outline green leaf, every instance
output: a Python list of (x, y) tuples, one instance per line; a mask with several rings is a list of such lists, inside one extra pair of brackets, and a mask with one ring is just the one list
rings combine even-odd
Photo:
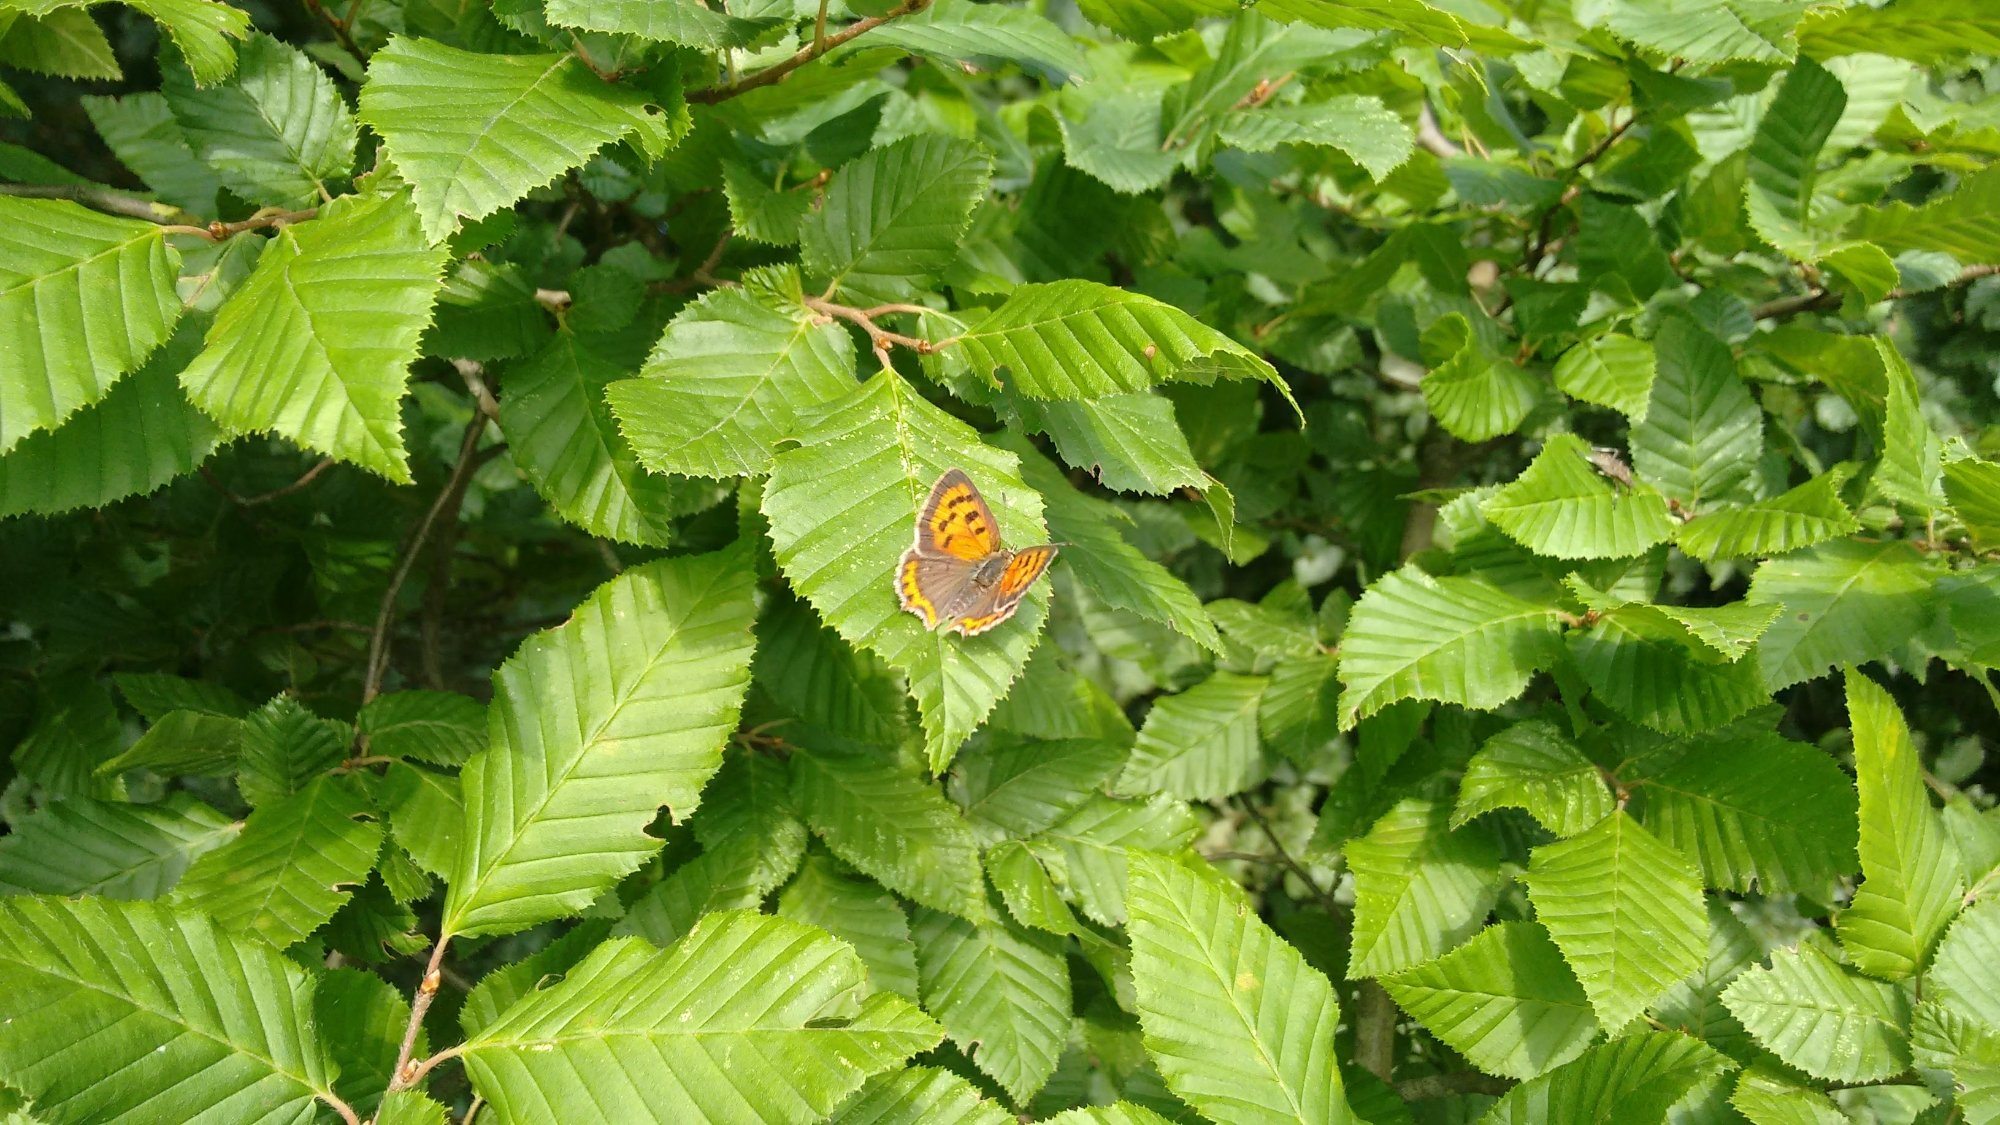
[(242, 827), (186, 793), (173, 793), (158, 805), (140, 805), (77, 797), (50, 802), (10, 823), (11, 834), (0, 838), (0, 894), (90, 895), (121, 899), (153, 899), (166, 894), (198, 857), (229, 842)]
[(1760, 1060), (1742, 1073), (1730, 1098), (1730, 1106), (1754, 1125), (1847, 1125), (1849, 1118), (1839, 1110), (1829, 1097), (1794, 1077), (1781, 1065), (1767, 1059)]
[(1863, 879), (1847, 909), (1835, 917), (1839, 937), (1854, 965), (1868, 974), (1896, 981), (1922, 971), (1937, 940), (1958, 909), (1961, 886), (1956, 863), (1924, 784), (1922, 767), (1905, 720), (1886, 690), (1850, 667), (1845, 681), (1853, 736), (1859, 807), (1859, 856)]
[(718, 849), (705, 849), (701, 854), (677, 867), (664, 879), (654, 884), (631, 903), (612, 931), (617, 937), (635, 933), (657, 946), (666, 947), (690, 931), (702, 917), (721, 911), (758, 908), (772, 887), (759, 881), (761, 870), (753, 841), (739, 841)]
[(1465, 442), (1483, 442), (1515, 430), (1525, 420), (1537, 401), (1538, 384), (1517, 364), (1489, 353), (1462, 313), (1451, 313), (1424, 330), (1423, 351), (1426, 357), (1443, 356), (1422, 378), (1421, 389), (1427, 409), (1446, 432)]
[(854, 390), (853, 344), (846, 330), (836, 323), (818, 323), (802, 306), (781, 312), (739, 288), (710, 292), (676, 316), (658, 342), (638, 377), (613, 383), (606, 396), (641, 463), (655, 472), (717, 477), (769, 473), (777, 442), (797, 435), (797, 422)]
[(1129, 856), (1142, 853), (1173, 854), (1191, 845), (1199, 826), (1184, 804), (1161, 795), (1142, 801), (1125, 801), (1094, 795), (1054, 825), (1025, 842), (1069, 897), (1089, 917), (1109, 926), (1124, 925), (1127, 919), (1126, 894)]
[(659, 848), (659, 840), (644, 831), (662, 805), (684, 819), (721, 761), (721, 747), (734, 726), (749, 679), (754, 574), (742, 549), (663, 560), (625, 571), (580, 606), (565, 625), (533, 636), (496, 672), (490, 748), (473, 758), (463, 773), (467, 826), (444, 907), (443, 935), (504, 933), (579, 911)]
[(989, 71), (1010, 63), (1054, 86), (1090, 78), (1092, 69), (1076, 41), (1058, 25), (1030, 10), (1001, 5), (964, 3), (934, 5), (870, 31), (859, 49), (894, 48), (941, 62), (969, 64)]
[(191, 327), (192, 318), (136, 372), (118, 381), (101, 399), (74, 412), (53, 431), (30, 433), (0, 459), (0, 517), (29, 513), (54, 514), (85, 508), (105, 507), (126, 497), (150, 493), (201, 464), (222, 441), (223, 432), (188, 400), (178, 384), (178, 373), (199, 348), (199, 332)]
[(1401, 699), (1430, 699), (1478, 709), (1493, 709), (1524, 692), (1533, 673), (1556, 660), (1557, 608), (1529, 603), (1473, 577), (1433, 578), (1408, 565), (1377, 580), (1356, 604), (1341, 642), (1342, 727), (1349, 730), (1359, 720)]
[(257, 32), (244, 41), (235, 73), (225, 82), (202, 89), (199, 77), (176, 65), (163, 68), (162, 90), (194, 155), (211, 168), (230, 191), (253, 203), (292, 208), (332, 197), (332, 186), (351, 177), (357, 138), (355, 118), (329, 76), (302, 52), (270, 36)]
[(661, 154), (676, 140), (674, 120), (686, 121), (677, 95), (659, 116), (646, 108), (660, 103), (637, 90), (600, 81), (574, 54), (501, 55), (466, 52), (432, 40), (398, 36), (372, 55), (360, 98), (360, 119), (382, 136), (399, 172), (411, 183), (424, 236), (438, 242), (458, 228), (461, 219), (477, 219), (506, 207), (533, 189), (582, 164), (606, 144), (629, 136), (649, 154)]
[(990, 377), (1005, 367), (1008, 388), (1031, 399), (1086, 399), (1145, 390), (1157, 382), (1175, 379), (1207, 381), (1217, 375), (1266, 380), (1282, 388), (1283, 382), (1270, 365), (1254, 352), (1177, 308), (1143, 295), (1078, 279), (1015, 287), (1002, 304), (955, 339), (973, 369)]
[(455, 868), (465, 811), (459, 776), (436, 772), (400, 762), (391, 765), (377, 794), (388, 816), (395, 841), (409, 853), (422, 869), (440, 877), (449, 877)]
[(1946, 505), (1942, 474), (1942, 447), (1940, 438), (1923, 415), (1916, 376), (1891, 340), (1884, 337), (1871, 338), (1885, 371), (1886, 391), (1881, 449), (1874, 472), (1869, 477), (1870, 489), (1906, 510), (1915, 510), (1927, 521)]
[(1133, 983), (1146, 1049), (1174, 1093), (1207, 1117), (1235, 1122), (1351, 1122), (1333, 1050), (1333, 1033), (1340, 1018), (1331, 983), (1265, 925), (1240, 889), (1204, 863), (1135, 852), (1129, 859)]
[(1109, 0), (1080, 0), (1079, 7), (1085, 17), (1125, 38), (1143, 41), (1186, 29), (1202, 18), (1233, 13), (1238, 5), (1222, 0), (1156, 0), (1144, 5), (1131, 5)]
[(1131, 755), (1115, 788), (1122, 792), (1140, 794), (1163, 792), (1186, 798), (1204, 800), (1218, 799), (1254, 786), (1266, 772), (1257, 728), (1259, 707), (1268, 679), (1219, 671), (1185, 692), (1159, 698), (1147, 715)]
[(1258, 729), (1264, 745), (1296, 763), (1305, 764), (1339, 733), (1339, 685), (1337, 660), (1325, 655), (1283, 660), (1273, 668), (1258, 711)]
[(518, 267), (475, 258), (462, 261), (447, 275), (438, 298), (434, 319), (423, 337), (423, 354), (483, 361), (527, 356), (542, 349), (553, 336), (546, 309), (537, 299), (535, 290)]
[(701, 813), (690, 826), (705, 850), (723, 851), (747, 844), (757, 857), (756, 884), (767, 889), (783, 882), (797, 867), (806, 850), (807, 830), (791, 798), (789, 775), (783, 763), (764, 756), (744, 753), (729, 755), (703, 794)]
[(1218, 136), (1224, 143), (1251, 152), (1268, 152), (1287, 144), (1330, 147), (1347, 155), (1379, 182), (1409, 159), (1415, 148), (1415, 137), (1408, 126), (1373, 95), (1341, 95), (1321, 102), (1263, 107), (1233, 112), (1223, 119)]
[[(379, 1105), (393, 1076), (400, 1045), (410, 1017), (410, 1003), (382, 978), (358, 969), (336, 969), (321, 976), (313, 993), (313, 1015), (339, 1070), (334, 1090), (359, 1113), (369, 1113)], [(428, 1054), (428, 1040), (421, 1030), (413, 1051), (419, 1059)], [(374, 1125), (385, 1125), (380, 1117)]]
[(1178, 423), (1172, 401), (1151, 391), (1068, 401), (1016, 400), (1030, 429), (1048, 434), (1064, 463), (1093, 474), (1104, 487), (1116, 491), (1166, 495), (1183, 488), (1204, 488), (1209, 480), (1197, 462)]
[(443, 691), (410, 690), (380, 695), (361, 707), (355, 719), (359, 732), (367, 737), (370, 754), (393, 758), (408, 758), (439, 765), (460, 766), (487, 746), (488, 726), (486, 706), (467, 696)]
[(794, 793), (805, 820), (839, 857), (912, 901), (978, 921), (989, 918), (975, 837), (959, 811), (910, 764), (900, 763), (886, 751), (828, 741), (798, 748), (792, 757)]
[(1051, 875), (1034, 853), (1019, 841), (1007, 840), (990, 847), (985, 856), (987, 875), (1011, 916), (1024, 926), (1054, 934), (1087, 938), (1092, 935), (1083, 928), (1063, 898)]
[(241, 71), (237, 49), (229, 40), (243, 40), (252, 25), (249, 13), (230, 5), (209, 0), (134, 0), (129, 6), (153, 18), (164, 28), (184, 57), (197, 82), (204, 85), (217, 82), (229, 76), (233, 67)]
[(224, 185), (213, 169), (196, 158), (186, 135), (164, 96), (156, 92), (134, 92), (119, 97), (85, 96), (80, 101), (101, 138), (125, 167), (134, 173), (163, 200), (198, 215), (216, 208), (216, 194)]
[(1703, 965), (1709, 928), (1698, 879), (1687, 858), (1646, 831), (1621, 809), (1584, 834), (1534, 849), (1524, 880), (1537, 915), (1577, 975), (1603, 1028), (1622, 1028), (1670, 987)]
[(1556, 386), (1570, 397), (1616, 410), (1636, 424), (1645, 420), (1657, 369), (1653, 344), (1627, 335), (1613, 333), (1580, 342), (1563, 353), (1554, 364), (1553, 376)]
[(1467, 763), (1449, 825), (1454, 829), (1485, 813), (1505, 806), (1522, 808), (1558, 837), (1575, 836), (1603, 820), (1615, 807), (1614, 798), (1597, 768), (1555, 725), (1537, 719), (1515, 724), (1488, 739)]
[(995, 836), (1028, 837), (1047, 829), (1086, 803), (1124, 764), (1129, 748), (1116, 743), (1089, 739), (1053, 741), (1019, 739), (990, 735), (958, 758), (953, 767), (953, 793), (976, 828)]
[(1056, 540), (1072, 545), (1058, 560), (1103, 604), (1164, 625), (1212, 651), (1219, 651), (1221, 641), (1197, 597), (1184, 581), (1126, 541), (1120, 533), (1120, 525), (1131, 525), (1131, 517), (1115, 505), (1083, 493), (1071, 485), (1062, 472), (1026, 439), (1009, 433), (1001, 441), (1019, 455), (1023, 480), (1043, 497), (1050, 533)]
[(1690, 741), (1681, 753), (1660, 766), (1642, 758), (1636, 775), (1625, 778), (1640, 796), (1639, 821), (1663, 841), (1696, 859), (1708, 886), (1743, 892), (1821, 894), (1834, 880), (1856, 870), (1856, 793), (1847, 776), (1824, 751), (1766, 732), (1730, 731), (1719, 732)]
[(55, 77), (90, 80), (116, 80), (123, 76), (110, 43), (94, 18), (81, 7), (65, 8), (45, 6), (34, 13), (11, 21), (11, 27), (0, 27), (0, 62)]
[(1675, 542), (1688, 555), (1709, 562), (1730, 558), (1759, 558), (1787, 553), (1855, 533), (1860, 526), (1838, 495), (1847, 474), (1828, 471), (1771, 499), (1752, 502), (1737, 508), (1709, 512), (1679, 527)]
[(1814, 261), (1821, 255), (1825, 238), (1813, 210), (1817, 165), (1821, 151), (1846, 107), (1848, 98), (1840, 79), (1809, 57), (1801, 57), (1793, 65), (1758, 125), (1756, 135), (1748, 149), (1748, 176), (1745, 186), (1745, 211), (1751, 228), (1781, 252), (1796, 260)]
[(1454, 831), (1449, 825), (1449, 807), (1440, 802), (1411, 798), (1400, 801), (1375, 823), (1366, 836), (1346, 844), (1347, 861), (1354, 880), (1355, 911), (1348, 977), (1353, 979), (1397, 973), (1444, 953), (1481, 928), (1503, 885), (1498, 849), (1481, 828)]
[(706, 6), (699, 0), (550, 0), (545, 11), (549, 23), (564, 27), (572, 27), (610, 34), (631, 35), (647, 40), (670, 43), (712, 53), (747, 46), (764, 31), (779, 24), (773, 17), (741, 18)]
[(635, 939), (611, 939), (596, 948), (559, 983), (530, 994), (465, 1042), (461, 1056), (476, 1089), (505, 1120), (560, 1115), (567, 1121), (692, 1120), (722, 1122), (812, 1122), (824, 1116), (872, 1074), (938, 1042), (939, 1029), (911, 1003), (889, 993), (875, 992), (856, 1006), (851, 995), (864, 979), (864, 965), (852, 949), (817, 930), (780, 918), (735, 911), (706, 919), (666, 952)]
[(174, 890), (174, 901), (200, 910), (231, 930), (257, 934), (279, 949), (289, 947), (328, 920), (366, 878), (381, 847), (383, 832), (363, 794), (340, 778), (320, 778), (291, 796), (253, 811), (236, 839), (199, 859)]
[(228, 934), (209, 918), (148, 903), (21, 896), (0, 898), (0, 1072), (33, 1099), (39, 1112), (59, 1121), (164, 1120), (306, 1121), (315, 1118), (315, 1099), (331, 1099), (334, 1066), (314, 1029), (311, 980), (305, 971), (260, 941)]
[[(1167, 183), (1182, 161), (1182, 153), (1162, 148), (1162, 92), (1124, 89), (1096, 94), (1098, 83), (1086, 88), (1093, 95), (1066, 100), (1058, 123), (1062, 132), (1065, 163), (1124, 194), (1146, 193)], [(1112, 0), (1081, 0), (1080, 6), (1092, 9)], [(1182, 4), (1190, 0), (1165, 0), (1170, 4)], [(1191, 0), (1205, 5), (1217, 0)]]
[(952, 466), (966, 469), (994, 510), (1004, 543), (1017, 547), (1044, 541), (1040, 499), (1017, 476), (1015, 455), (984, 446), (974, 430), (929, 403), (895, 373), (885, 371), (829, 406), (800, 433), (800, 445), (778, 455), (762, 500), (778, 564), (791, 583), (850, 644), (871, 649), (907, 675), (923, 721), (927, 761), (939, 771), (990, 712), (1020, 671), (1046, 616), (1047, 584), (1037, 583), (1012, 619), (977, 637), (925, 630), (919, 618), (900, 609), (893, 586), (898, 557), (912, 542), (916, 514), (936, 479)]
[(1048, 1080), (1070, 1035), (1070, 982), (1061, 937), (1016, 927), (1004, 919), (976, 924), (954, 915), (918, 908), (911, 923), (925, 1008), (943, 1024), (950, 1038), (1018, 1104), (1025, 1104)]
[(870, 744), (900, 744), (907, 729), (908, 702), (901, 680), (871, 654), (856, 650), (823, 623), (811, 606), (794, 598), (777, 598), (768, 603), (760, 620), (758, 653), (754, 666), (755, 681), (776, 705), (797, 718), (828, 733)]
[(1946, 495), (1959, 518), (1966, 524), (1974, 539), (1982, 544), (1990, 544), (2000, 540), (2000, 464), (1976, 457), (1967, 457), (1946, 463), (1942, 469)]
[(1656, 338), (1657, 372), (1644, 422), (1632, 428), (1630, 440), (1633, 466), (1639, 476), (1695, 511), (1715, 500), (1739, 499), (1763, 450), (1761, 410), (1738, 375), (1728, 347), (1706, 331), (1678, 318), (1665, 323)]
[(1910, 998), (1894, 985), (1862, 976), (1810, 944), (1772, 953), (1769, 968), (1753, 968), (1738, 976), (1723, 993), (1723, 1001), (1759, 1043), (1789, 1065), (1825, 1080), (1855, 1083), (1878, 1081), (1906, 1070), (1911, 1060), (1906, 1030), (1910, 1015)]
[(779, 896), (776, 914), (820, 928), (852, 946), (866, 964), (869, 991), (890, 991), (913, 1001), (919, 1000), (917, 952), (904, 906), (880, 884), (860, 876), (828, 856), (808, 854), (798, 874)]
[(802, 221), (811, 209), (814, 198), (810, 191), (775, 187), (760, 173), (738, 162), (728, 161), (722, 165), (723, 187), (728, 202), (732, 227), (740, 238), (776, 246), (792, 246), (798, 243)]
[(1350, 28), (1390, 32), (1439, 47), (1464, 47), (1468, 42), (1466, 27), (1455, 16), (1420, 0), (1262, 0), (1254, 10), (1273, 19), (1299, 22), (1330, 29)]
[(1532, 463), (1514, 481), (1486, 498), (1479, 508), (1486, 518), (1515, 540), (1539, 555), (1568, 559), (1624, 558), (1641, 554), (1672, 536), (1675, 524), (1662, 497), (1650, 487), (1627, 489), (1613, 483), (1591, 466), (1589, 444), (1573, 434), (1557, 434), (1548, 439)]
[(982, 1097), (981, 1092), (962, 1076), (934, 1067), (910, 1067), (874, 1076), (831, 1117), (829, 1125), (920, 1125), (935, 1121), (947, 1121), (965, 1125), (1014, 1125), (1018, 1118), (1005, 1112), (998, 1104)]
[(840, 169), (829, 182), (819, 209), (807, 215), (800, 232), (801, 263), (811, 277), (828, 279), (828, 293), (836, 290), (870, 299), (893, 300), (920, 292), (916, 280), (940, 274), (957, 256), (974, 208), (985, 196), (990, 176), (990, 157), (983, 149), (938, 134), (921, 134), (875, 150)]
[(322, 209), (320, 219), (280, 229), (253, 272), (220, 309), (201, 352), (180, 376), (181, 384), (195, 404), (229, 428), (244, 432), (275, 431), (309, 448), (407, 484), (411, 479), (402, 437), (400, 405), (446, 259), (445, 249), (425, 249), (406, 199), (399, 197), (346, 197)]
[(156, 224), (98, 214), (66, 201), (0, 197), (0, 337), (11, 342), (0, 360), (0, 452), (11, 450), (32, 431), (52, 429), (88, 405), (104, 401), (119, 379), (167, 339), (182, 310), (174, 285), (181, 261)]
[(1866, 5), (1816, 9), (1807, 13), (1797, 32), (1800, 50), (1820, 58), (1862, 52), (1889, 55), (1927, 65), (1957, 58), (1967, 53), (2000, 53), (2000, 14), (1979, 0), (1931, 0), (1920, 4), (1904, 2), (1878, 8)]
[(290, 695), (277, 696), (242, 722), (237, 787), (247, 802), (257, 808), (299, 793), (342, 762), (352, 741), (352, 731), (345, 724), (315, 716)]
[(1502, 922), (1484, 929), (1470, 941), (1435, 960), (1382, 979), (1382, 984), (1398, 1004), (1435, 1036), (1486, 1072), (1525, 1081), (1577, 1057), (1594, 1038), (1598, 1026), (1583, 990), (1542, 927), (1529, 922)]
[(1893, 255), (1909, 251), (1936, 251), (1950, 254), (1962, 264), (1992, 264), (2000, 261), (2000, 168), (1986, 168), (1962, 178), (1954, 191), (1916, 207), (1895, 200), (1861, 210), (1847, 234), (1872, 242)]
[(1992, 968), (2000, 959), (2000, 900), (1988, 898), (1971, 904), (1953, 923), (1938, 946), (1935, 960), (1924, 979), (1925, 996), (1994, 1032), (2000, 1033), (2000, 981), (1996, 981)]
[[(1571, 631), (1566, 640), (1574, 665), (1598, 701), (1637, 723), (1666, 733), (1712, 730), (1752, 710), (1769, 699), (1756, 661), (1737, 649), (1733, 659), (1691, 635), (1692, 631), (1661, 607), (1631, 603), (1603, 612), (1590, 627)], [(1771, 615), (1765, 610), (1760, 619), (1767, 624)]]
[(636, 359), (617, 339), (561, 331), (535, 356), (509, 367), (502, 383), (499, 422), (509, 444), (510, 456), (559, 516), (592, 534), (626, 543), (659, 546), (671, 541), (676, 498), (669, 482), (648, 474), (635, 459), (604, 398), (605, 387), (629, 372)]
[(1834, 665), (1859, 664), (1881, 658), (1924, 628), (1936, 609), (1932, 590), (1942, 570), (1905, 542), (1886, 540), (1870, 543), (1852, 540), (1836, 540), (1759, 565), (1745, 600), (1753, 604), (1776, 603), (1784, 609), (1759, 642), (1757, 655), (1767, 686), (1775, 690), (1823, 675)]
[(1671, 1032), (1645, 1031), (1596, 1046), (1570, 1062), (1510, 1090), (1480, 1120), (1489, 1125), (1542, 1125), (1556, 1121), (1581, 1125), (1655, 1125), (1666, 1120), (1668, 1110), (1702, 1082), (1718, 1077), (1736, 1064), (1696, 1039)]

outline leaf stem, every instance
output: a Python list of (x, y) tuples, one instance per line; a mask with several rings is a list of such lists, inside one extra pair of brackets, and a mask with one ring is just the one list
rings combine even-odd
[(874, 323), (874, 317), (894, 313), (928, 313), (936, 311), (921, 306), (905, 304), (885, 304), (866, 309), (838, 304), (824, 297), (807, 296), (804, 301), (805, 307), (825, 318), (839, 318), (859, 326), (868, 335), (873, 350), (885, 370), (890, 366), (890, 348), (894, 346), (906, 347), (920, 354), (931, 354), (946, 345), (882, 329)]
[[(1839, 307), (1842, 302), (1842, 294), (1823, 288), (1815, 288), (1808, 292), (1775, 299), (1757, 306), (1752, 311), (1753, 318), (1759, 320), (1779, 320), (1806, 312), (1821, 311)], [(1959, 287), (1984, 277), (2000, 275), (2000, 264), (1982, 264), (1965, 267), (1958, 275), (1941, 286), (1920, 290), (1897, 288), (1889, 291), (1881, 298), (1884, 302), (1905, 300), (1926, 292), (1939, 292)]]
[(106, 214), (139, 219), (170, 227), (183, 222), (199, 222), (195, 217), (174, 206), (107, 189), (86, 185), (0, 184), (0, 194), (19, 197), (67, 200)]
[(1238, 804), (1245, 814), (1256, 823), (1272, 847), (1275, 859), (1303, 882), (1330, 917), (1337, 918), (1346, 914), (1346, 908), (1335, 899), (1330, 891), (1321, 887), (1304, 865), (1290, 854), (1264, 815), (1247, 797)]
[(930, 0), (904, 0), (894, 8), (880, 16), (867, 17), (829, 36), (816, 34), (813, 42), (779, 63), (740, 79), (688, 93), (685, 100), (694, 104), (717, 104), (758, 88), (779, 82), (793, 71), (866, 32), (898, 18), (919, 12), (929, 5)]

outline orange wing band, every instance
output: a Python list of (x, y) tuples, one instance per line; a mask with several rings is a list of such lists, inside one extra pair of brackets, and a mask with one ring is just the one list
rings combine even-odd
[(897, 590), (903, 609), (922, 618), (927, 628), (935, 628), (938, 620), (936, 608), (923, 592), (918, 581), (918, 558), (907, 552), (902, 559), (898, 572)]
[(1020, 551), (1010, 560), (999, 580), (999, 589), (1003, 596), (1014, 597), (1026, 590), (1050, 565), (1056, 553), (1056, 547), (1041, 546), (1026, 548)]
[(946, 474), (926, 506), (925, 546), (928, 550), (974, 561), (985, 558), (998, 550), (1000, 545), (997, 526), (990, 510), (977, 490), (962, 474)]

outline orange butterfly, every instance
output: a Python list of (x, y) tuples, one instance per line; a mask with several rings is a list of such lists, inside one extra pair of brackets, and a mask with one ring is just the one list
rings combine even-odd
[(897, 571), (897, 593), (904, 609), (922, 618), (927, 628), (936, 629), (941, 621), (967, 637), (988, 631), (1011, 617), (1036, 579), (1048, 568), (1060, 544), (1048, 544), (1013, 550), (1002, 547), (994, 515), (966, 473), (954, 467), (939, 477), (918, 517), (915, 545), (902, 554)]

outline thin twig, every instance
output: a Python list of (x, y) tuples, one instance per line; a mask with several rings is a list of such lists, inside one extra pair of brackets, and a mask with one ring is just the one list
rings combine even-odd
[(380, 605), (371, 638), (362, 699), (363, 704), (373, 700), (379, 691), (388, 666), (388, 636), (395, 617), (396, 600), (439, 515), (455, 503), (455, 494), (465, 487), (480, 462), (476, 456), (478, 444), (488, 420), (484, 413), (477, 413), (467, 425), (458, 460), (452, 476), (412, 533), (402, 552)]
[(315, 218), (317, 214), (317, 207), (293, 211), (276, 208), (267, 208), (243, 220), (227, 223), (217, 220), (204, 225), (167, 225), (163, 228), (170, 233), (190, 234), (216, 243), (243, 232), (268, 227), (280, 227)]
[(719, 265), (734, 234), (733, 228), (726, 228), (712, 249), (702, 262), (693, 270), (691, 276), (694, 281), (709, 287), (736, 287), (737, 282), (716, 278), (713, 272)]
[(1239, 802), (1239, 807), (1256, 823), (1272, 846), (1276, 859), (1307, 886), (1314, 897), (1330, 917), (1338, 918), (1346, 914), (1346, 908), (1335, 899), (1329, 890), (1322, 888), (1307, 868), (1290, 854), (1263, 814), (1249, 798)]
[(716, 104), (758, 88), (779, 82), (793, 71), (866, 32), (901, 17), (921, 11), (929, 5), (930, 0), (905, 0), (883, 15), (865, 18), (829, 36), (816, 35), (814, 41), (779, 63), (740, 79), (688, 93), (685, 100), (695, 104)]
[(1420, 109), (1417, 133), (1417, 143), (1421, 147), (1444, 160), (1464, 156), (1463, 150), (1442, 133), (1432, 109), (1427, 100)]
[(862, 309), (838, 304), (824, 297), (807, 297), (804, 302), (807, 308), (825, 318), (839, 318), (859, 326), (869, 337), (872, 349), (884, 370), (890, 367), (890, 348), (894, 346), (906, 347), (920, 354), (932, 353), (945, 345), (884, 329), (874, 323), (874, 316), (898, 312), (929, 312), (936, 311), (913, 305), (885, 305)]
[(166, 226), (198, 221), (191, 215), (174, 206), (87, 185), (0, 184), (0, 194), (19, 197), (67, 200), (107, 214), (140, 219)]
[(453, 358), (450, 362), (461, 376), (480, 412), (497, 423), (499, 418), (498, 404), (486, 381), (483, 365), (476, 361), (462, 358)]
[(330, 1091), (325, 1091), (317, 1094), (318, 1099), (328, 1105), (339, 1114), (345, 1125), (361, 1125), (360, 1119), (356, 1111), (345, 1101)]
[[(1784, 319), (1801, 313), (1836, 308), (1842, 303), (1842, 295), (1832, 290), (1817, 288), (1807, 293), (1778, 298), (1755, 307), (1752, 316), (1758, 320)], [(1893, 288), (1880, 299), (1885, 302), (1905, 300), (1928, 292), (1939, 292), (1959, 287), (1984, 277), (2000, 275), (2000, 264), (1983, 264), (1967, 267), (1944, 285), (1925, 289)]]
[(321, 460), (292, 482), (277, 489), (251, 497), (237, 497), (232, 494), (230, 498), (237, 503), (247, 507), (265, 504), (295, 493), (308, 486), (334, 464), (334, 460), (329, 457)]
[(413, 1087), (423, 1074), (450, 1052), (439, 1052), (419, 1064), (411, 1058), (420, 1033), (424, 1016), (434, 1000), (442, 982), (441, 965), (450, 940), (448, 935), (439, 937), (434, 946), (423, 976), (413, 997), (411, 1011), (388, 1090), (392, 1092)]
[[(304, 0), (306, 7), (330, 29), (343, 48), (359, 62), (365, 66), (368, 60), (352, 36), (348, 23), (324, 8), (319, 0)], [(355, 0), (355, 7), (358, 7), (359, 0)]]

